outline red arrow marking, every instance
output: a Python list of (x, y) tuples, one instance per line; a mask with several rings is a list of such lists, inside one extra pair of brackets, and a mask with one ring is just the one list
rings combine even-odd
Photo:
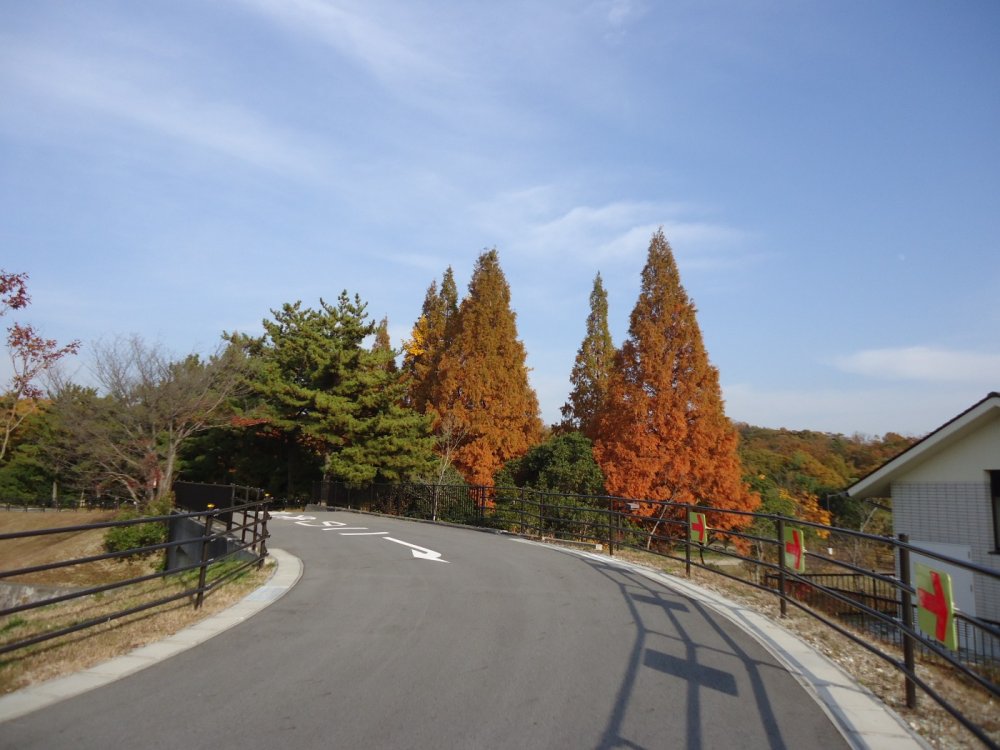
[(917, 589), (919, 605), (936, 617), (935, 638), (941, 642), (945, 641), (947, 623), (950, 612), (944, 593), (939, 573), (935, 571), (930, 571), (932, 583), (934, 590), (933, 594), (923, 589)]
[(697, 534), (697, 539), (700, 541), (704, 541), (707, 534), (706, 524), (701, 521), (701, 516), (696, 514), (695, 518), (696, 520), (691, 522), (691, 527)]
[(793, 567), (796, 570), (801, 567), (803, 549), (801, 541), (801, 531), (792, 529), (792, 541), (785, 543), (785, 547), (786, 553), (793, 555), (795, 561)]

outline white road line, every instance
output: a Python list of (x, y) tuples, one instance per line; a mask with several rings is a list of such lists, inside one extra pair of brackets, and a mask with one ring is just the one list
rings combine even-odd
[(442, 559), (441, 553), (415, 545), (385, 535), (384, 539), (410, 548), (414, 557), (417, 558), (448, 563), (449, 561)]
[(339, 526), (337, 527), (329, 527), (321, 529), (324, 531), (335, 531), (339, 532), (348, 531), (360, 531), (367, 530), (369, 527), (353, 527)]

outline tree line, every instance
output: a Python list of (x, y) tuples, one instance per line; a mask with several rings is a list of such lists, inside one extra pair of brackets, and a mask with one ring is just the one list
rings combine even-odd
[[(213, 355), (176, 358), (135, 335), (94, 345), (89, 385), (73, 383), (54, 365), (80, 346), (51, 343), (20, 390), (15, 381), (3, 395), (8, 427), (0, 454), (0, 496), (56, 494), (88, 497), (105, 494), (128, 498), (141, 507), (164, 498), (176, 478), (258, 486), (279, 497), (309, 497), (314, 481), (327, 480), (358, 486), (405, 481), (514, 485), (574, 494), (604, 494), (633, 499), (655, 528), (663, 519), (661, 500), (748, 511), (784, 502), (795, 516), (825, 519), (819, 496), (834, 487), (842, 489), (864, 465), (861, 448), (848, 460), (810, 463), (810, 452), (797, 443), (790, 458), (784, 447), (762, 443), (759, 428), (732, 424), (725, 415), (717, 371), (705, 350), (693, 303), (683, 287), (671, 247), (661, 229), (652, 235), (626, 339), (616, 347), (608, 330), (608, 299), (599, 273), (594, 280), (584, 335), (570, 374), (571, 390), (558, 425), (543, 426), (498, 251), (488, 249), (477, 258), (466, 294), (460, 298), (451, 267), (429, 285), (421, 309), (400, 352), (391, 347), (386, 319), (374, 322), (360, 296), (344, 293), (313, 308), (296, 301), (271, 310), (258, 336), (226, 331)], [(0, 314), (26, 305), (26, 275), (0, 272)], [(48, 372), (47, 393), (34, 381)], [(12, 338), (7, 347), (13, 358), (20, 351)], [(716, 517), (716, 529), (733, 524)]]

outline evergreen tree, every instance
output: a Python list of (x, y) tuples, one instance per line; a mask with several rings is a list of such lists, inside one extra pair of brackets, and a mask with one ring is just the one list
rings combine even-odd
[(525, 348), (517, 338), (516, 316), (510, 307), (510, 289), (499, 264), (498, 252), (494, 249), (483, 253), (477, 261), (466, 298), (461, 303), (453, 324), (448, 322), (448, 345), (441, 356), (437, 374), (439, 381), (428, 407), (439, 423), (449, 421), (466, 436), (454, 453), (454, 465), (467, 480), (476, 484), (488, 484), (503, 463), (522, 454), (541, 439), (542, 428), (537, 397), (529, 383)]
[(335, 307), (322, 300), (320, 310), (303, 309), (300, 302), (286, 304), (264, 323), (265, 335), (243, 342), (257, 368), (253, 386), (263, 401), (265, 418), (270, 426), (294, 437), (298, 443), (310, 446), (322, 459), (326, 478), (360, 484), (375, 481), (397, 481), (427, 474), (433, 463), (428, 419), (403, 405), (404, 385), (388, 365), (394, 355), (391, 348), (364, 349), (363, 340), (376, 332), (376, 326), (367, 321), (366, 306), (356, 295), (352, 301), (344, 291)]
[(5, 461), (0, 464), (0, 497), (7, 500), (48, 498), (52, 492), (53, 482), (60, 478), (58, 470), (47, 454), (47, 448), (53, 441), (53, 435), (57, 430), (58, 422), (50, 401), (42, 401), (25, 419), (20, 429), (12, 438)]
[(496, 475), (495, 484), (501, 486), (527, 487), (545, 492), (564, 493), (571, 495), (604, 495), (604, 476), (594, 458), (591, 441), (579, 432), (570, 432), (552, 437), (533, 447), (521, 457), (507, 462)]
[[(709, 362), (696, 317), (696, 309), (683, 288), (671, 249), (661, 229), (652, 236), (642, 277), (640, 295), (631, 314), (629, 336), (618, 353), (605, 404), (599, 420), (595, 454), (605, 474), (608, 493), (638, 500), (655, 500), (697, 504), (725, 509), (753, 510), (760, 501), (743, 483), (736, 431), (724, 413), (717, 371)], [(740, 518), (709, 517), (709, 523), (715, 528), (732, 528), (740, 525)], [(640, 502), (640, 513), (657, 517), (656, 529), (664, 516), (660, 506)]]
[(593, 441), (597, 434), (597, 422), (607, 390), (610, 377), (613, 370), (615, 352), (608, 325), (608, 307), (607, 296), (599, 272), (595, 278), (590, 298), (590, 310), (586, 323), (586, 334), (576, 356), (570, 379), (573, 386), (567, 403), (560, 409), (564, 418), (563, 427), (572, 430), (578, 430)]

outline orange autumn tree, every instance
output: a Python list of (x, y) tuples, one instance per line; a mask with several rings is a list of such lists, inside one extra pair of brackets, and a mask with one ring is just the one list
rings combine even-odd
[(516, 317), (510, 306), (510, 289), (499, 264), (498, 252), (494, 249), (483, 253), (476, 263), (467, 295), (462, 301), (437, 369), (437, 380), (428, 410), (435, 415), (436, 428), (446, 425), (465, 436), (453, 453), (453, 465), (472, 484), (490, 484), (496, 471), (506, 462), (523, 454), (541, 440), (543, 430), (537, 397), (529, 382), (525, 348), (517, 336)]
[(421, 413), (427, 413), (434, 401), (434, 395), (438, 388), (441, 357), (448, 346), (455, 327), (458, 313), (458, 296), (452, 268), (445, 271), (439, 291), (436, 281), (432, 282), (426, 293), (420, 317), (414, 325), (409, 340), (403, 343), (404, 354), (402, 368), (407, 386), (408, 399), (411, 406)]
[(599, 272), (595, 278), (590, 297), (590, 310), (586, 323), (586, 333), (576, 356), (570, 379), (573, 386), (567, 402), (561, 409), (564, 420), (562, 425), (564, 429), (578, 430), (593, 441), (597, 435), (597, 425), (614, 365), (615, 352), (608, 324), (608, 300)]
[[(651, 531), (676, 536), (681, 531), (661, 529), (663, 520), (683, 519), (683, 513), (665, 513), (665, 507), (645, 500), (691, 503), (710, 508), (750, 511), (757, 507), (760, 499), (743, 483), (736, 430), (725, 415), (717, 370), (710, 363), (696, 318), (696, 308), (682, 286), (672, 251), (661, 228), (652, 236), (642, 277), (640, 294), (630, 318), (629, 336), (618, 352), (598, 426), (594, 452), (606, 478), (608, 493), (640, 501), (638, 513), (652, 518)], [(737, 516), (709, 514), (709, 524), (716, 529), (744, 527), (747, 521)]]

